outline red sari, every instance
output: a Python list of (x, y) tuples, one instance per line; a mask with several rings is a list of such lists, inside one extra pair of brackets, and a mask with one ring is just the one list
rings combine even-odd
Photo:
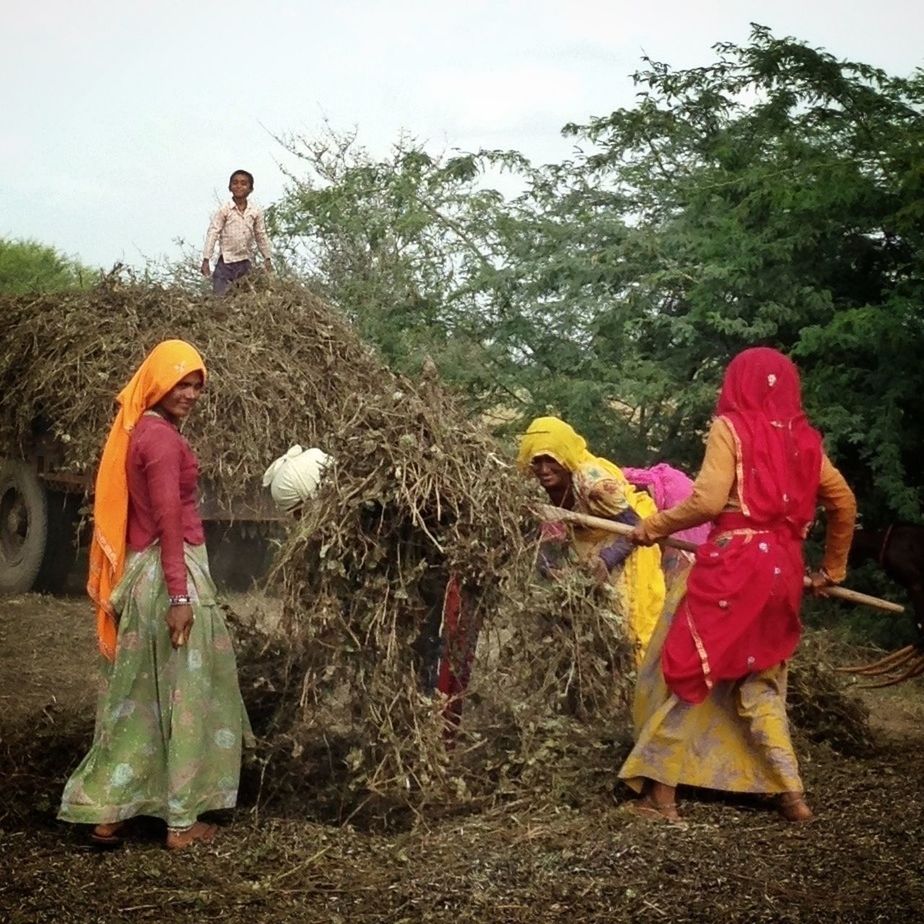
[(718, 681), (739, 679), (789, 659), (801, 636), (800, 608), (803, 586), (802, 542), (814, 517), (822, 456), (821, 438), (803, 415), (798, 371), (789, 359), (770, 348), (753, 348), (741, 353), (728, 365), (716, 412), (728, 424), (736, 443), (737, 487), (741, 510), (720, 514), (706, 543), (700, 546), (688, 578), (686, 595), (681, 602), (662, 650), (662, 669), (669, 688), (686, 702), (700, 703)]

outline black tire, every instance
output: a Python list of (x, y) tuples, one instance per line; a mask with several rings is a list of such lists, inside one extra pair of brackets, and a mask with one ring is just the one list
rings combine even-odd
[(32, 589), (41, 568), (47, 542), (48, 516), (46, 491), (32, 467), (26, 463), (12, 460), (0, 460), (0, 593), (14, 594), (27, 592)]
[(34, 588), (39, 591), (59, 595), (66, 591), (69, 577), (76, 564), (78, 552), (77, 545), (77, 529), (80, 513), (81, 495), (49, 490), (46, 495), (47, 520), (48, 524), (44, 557), (38, 574), (34, 583)]

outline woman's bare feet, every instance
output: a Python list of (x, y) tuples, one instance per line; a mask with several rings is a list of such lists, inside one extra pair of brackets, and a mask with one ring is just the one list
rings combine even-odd
[(99, 824), (94, 827), (90, 835), (91, 841), (97, 845), (106, 846), (116, 846), (122, 842), (123, 830), (128, 822), (125, 821), (118, 821), (116, 822)]
[(813, 813), (807, 803), (803, 792), (790, 791), (782, 793), (777, 797), (777, 807), (780, 814), (785, 820), (791, 823), (805, 823), (811, 821), (814, 817)]
[(648, 795), (639, 799), (626, 803), (626, 809), (633, 814), (649, 820), (664, 821), (674, 824), (684, 824), (683, 820), (677, 809), (676, 803), (654, 803)]
[(645, 794), (639, 799), (626, 805), (628, 810), (637, 815), (649, 819), (667, 821), (675, 824), (682, 823), (682, 819), (677, 809), (676, 802), (676, 787), (651, 780), (646, 787)]
[(174, 850), (184, 849), (198, 843), (208, 844), (212, 842), (218, 830), (216, 825), (197, 821), (188, 828), (182, 829), (168, 828), (166, 843), (167, 849)]

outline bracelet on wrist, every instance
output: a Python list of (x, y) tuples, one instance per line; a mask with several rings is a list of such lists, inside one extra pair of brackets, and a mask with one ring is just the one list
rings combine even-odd
[(170, 595), (168, 599), (171, 607), (175, 606), (190, 605), (192, 602), (192, 598), (186, 594), (182, 594), (180, 595)]

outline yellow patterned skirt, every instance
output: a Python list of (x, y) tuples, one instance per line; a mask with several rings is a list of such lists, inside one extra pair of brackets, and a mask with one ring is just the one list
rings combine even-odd
[(618, 777), (637, 793), (642, 791), (646, 778), (671, 786), (684, 785), (734, 792), (771, 794), (802, 790), (797, 760), (792, 746), (786, 710), (787, 667), (784, 663), (737, 681), (719, 682), (702, 704), (685, 703), (667, 688), (660, 668), (661, 649), (674, 614), (686, 590), (687, 565), (681, 573), (669, 577), (665, 607), (640, 669), (633, 708), (636, 744), (620, 770)]

